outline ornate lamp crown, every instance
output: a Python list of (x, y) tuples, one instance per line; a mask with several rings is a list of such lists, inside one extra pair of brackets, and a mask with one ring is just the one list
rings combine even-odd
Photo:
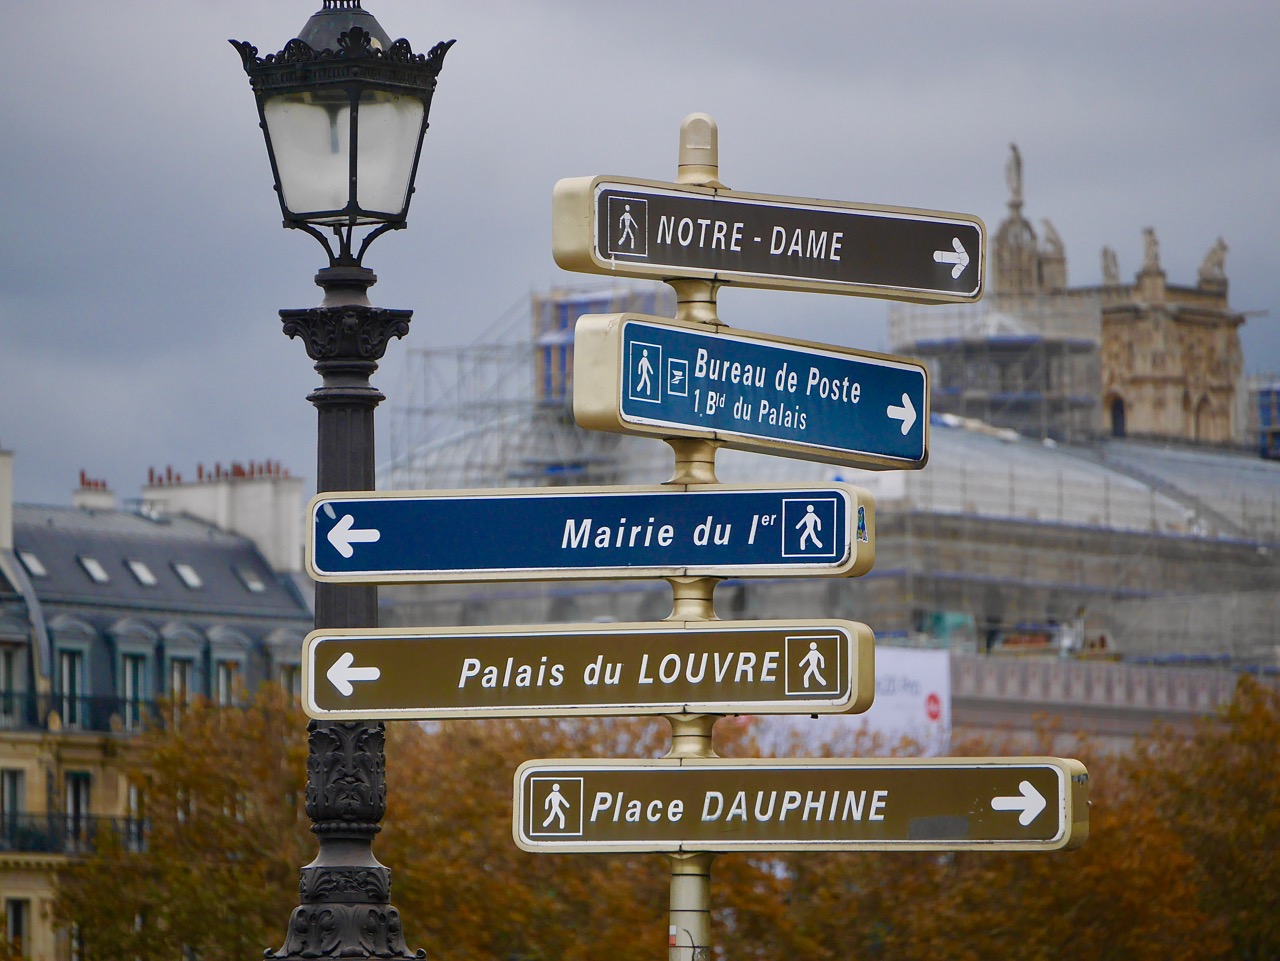
[[(386, 230), (404, 228), (433, 93), (444, 58), (454, 41), (439, 42), (426, 54), (415, 54), (406, 39), (393, 41), (357, 0), (325, 0), (324, 6), (280, 52), (263, 56), (248, 42), (230, 40), (239, 53), (255, 96), (286, 227), (305, 229), (325, 246), (332, 264), (358, 264), (371, 241)], [(352, 256), (352, 230), (360, 226), (376, 226)], [(318, 228), (330, 228), (339, 240), (337, 252)]]
[[(386, 47), (374, 33), (355, 24), (335, 38), (336, 48), (316, 49), (300, 37), (289, 41), (279, 53), (259, 57), (257, 48), (246, 41), (230, 41), (240, 54), (252, 88), (259, 95), (327, 84), (341, 85), (358, 78), (369, 84), (415, 92), (429, 97), (433, 93), (446, 54), (455, 41), (440, 41), (426, 54), (414, 54), (408, 40), (402, 38)], [(327, 0), (332, 3), (350, 2), (359, 7), (358, 0)]]

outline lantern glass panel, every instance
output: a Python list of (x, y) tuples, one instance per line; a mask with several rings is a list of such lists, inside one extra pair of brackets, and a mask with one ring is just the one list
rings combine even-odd
[[(318, 212), (346, 211), (349, 199), (351, 108), (347, 91), (337, 89), (281, 94), (268, 98), (262, 107), (279, 176), (284, 206), (294, 215), (305, 216)], [(338, 223), (347, 220), (344, 215), (336, 214), (316, 222)]]
[(416, 97), (374, 90), (361, 91), (359, 103), (357, 151), (357, 202), (361, 210), (378, 212), (395, 217), (400, 215), (406, 207), (423, 125), (425, 103)]

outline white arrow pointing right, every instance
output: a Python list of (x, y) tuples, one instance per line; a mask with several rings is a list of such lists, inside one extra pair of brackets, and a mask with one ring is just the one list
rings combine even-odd
[(937, 263), (948, 263), (953, 265), (952, 274), (952, 279), (958, 279), (970, 262), (970, 258), (959, 238), (953, 238), (953, 245), (954, 251), (938, 250), (934, 251), (933, 258)]
[(889, 405), (886, 410), (888, 418), (901, 421), (901, 433), (904, 437), (914, 424), (918, 415), (908, 394), (904, 392), (901, 397), (902, 406)]
[(1020, 796), (1001, 796), (993, 798), (991, 803), (994, 810), (1001, 811), (1020, 811), (1019, 822), (1024, 827), (1030, 825), (1041, 812), (1046, 808), (1047, 802), (1045, 798), (1029, 781), (1024, 780), (1019, 783)]
[(350, 696), (354, 689), (352, 681), (374, 681), (380, 679), (380, 669), (376, 667), (353, 667), (354, 654), (348, 651), (343, 653), (334, 663), (325, 674), (327, 678), (343, 696)]
[(343, 558), (350, 558), (355, 551), (351, 544), (377, 542), (380, 538), (380, 531), (376, 529), (353, 529), (354, 519), (353, 515), (346, 513), (328, 533), (327, 539)]

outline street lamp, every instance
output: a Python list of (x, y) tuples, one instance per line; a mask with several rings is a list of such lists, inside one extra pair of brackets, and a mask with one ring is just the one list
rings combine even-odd
[[(385, 231), (404, 228), (437, 76), (452, 41), (439, 43), (426, 54), (415, 54), (407, 40), (392, 41), (359, 0), (324, 0), (324, 6), (280, 52), (262, 58), (251, 44), (233, 40), (254, 92), (285, 227), (304, 230), (324, 245), (329, 262), (314, 278), (325, 294), (320, 306), (279, 311), (286, 335), (301, 338), (323, 384), (307, 396), (318, 410), (317, 491), (368, 491), (374, 488), (374, 409), (385, 397), (369, 383), (390, 339), (406, 335), (413, 311), (373, 307), (366, 294), (377, 278), (361, 261), (371, 242)], [(300, 905), (293, 910), (284, 946), (267, 958), (410, 958), (397, 910), (390, 903), (390, 871), (373, 856), (371, 845), (386, 809), (384, 726), (379, 722), (310, 722), (306, 809), (320, 846), (315, 861), (301, 869)], [(377, 627), (377, 587), (317, 584), (315, 627)]]

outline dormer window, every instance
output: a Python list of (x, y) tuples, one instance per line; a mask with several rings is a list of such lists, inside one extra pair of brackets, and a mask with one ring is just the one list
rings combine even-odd
[(175, 572), (188, 589), (196, 590), (203, 587), (203, 580), (191, 565), (181, 562), (174, 562), (172, 566)]
[(237, 576), (248, 591), (255, 594), (265, 593), (266, 589), (266, 584), (263, 579), (257, 572), (250, 568), (243, 566), (235, 566), (234, 570)]
[(152, 587), (156, 586), (158, 582), (156, 576), (144, 562), (137, 560), (127, 560), (126, 564), (140, 585), (147, 587)]
[(79, 555), (78, 560), (83, 569), (93, 582), (100, 584), (106, 584), (110, 582), (110, 578), (102, 564), (96, 558), (85, 555)]
[(27, 551), (17, 551), (17, 555), (31, 577), (40, 578), (44, 578), (48, 576), (48, 571), (35, 553)]

